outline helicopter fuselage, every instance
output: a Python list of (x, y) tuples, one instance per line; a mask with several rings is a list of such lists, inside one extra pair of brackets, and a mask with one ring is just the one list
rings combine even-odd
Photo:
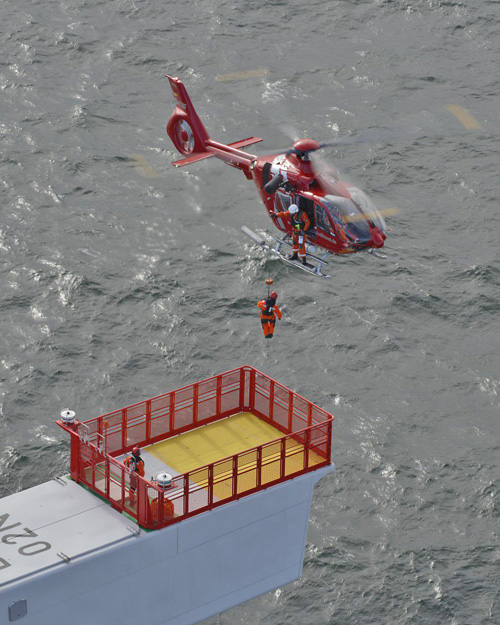
[(167, 132), (178, 151), (186, 157), (173, 163), (178, 168), (214, 156), (231, 166), (242, 170), (248, 180), (253, 180), (263, 203), (275, 226), (285, 234), (293, 234), (290, 218), (281, 216), (293, 202), (308, 215), (311, 226), (305, 233), (307, 243), (324, 249), (334, 254), (350, 254), (364, 250), (383, 247), (387, 230), (383, 218), (367, 195), (351, 184), (341, 180), (337, 171), (330, 167), (318, 173), (314, 172), (308, 153), (322, 147), (312, 139), (303, 139), (295, 143), (293, 148), (284, 153), (258, 157), (240, 149), (263, 139), (252, 137), (228, 145), (212, 140), (198, 116), (183, 84), (179, 79), (168, 77), (177, 106), (168, 121)]
[[(363, 217), (361, 212), (356, 211), (357, 206), (353, 203), (349, 189), (353, 186), (340, 180), (336, 170), (330, 169), (328, 177), (328, 194), (325, 189), (325, 183), (321, 187), (308, 162), (303, 162), (294, 155), (279, 154), (275, 156), (256, 158), (251, 167), (254, 181), (262, 201), (275, 226), (284, 233), (292, 235), (292, 226), (289, 218), (276, 218), (277, 213), (284, 213), (293, 202), (308, 215), (311, 227), (305, 234), (307, 243), (324, 249), (334, 254), (350, 254), (369, 248), (382, 248), (386, 237), (383, 230)], [(340, 201), (351, 208), (352, 216), (358, 225), (361, 221), (365, 224), (364, 237), (360, 237), (348, 220), (349, 216), (334, 208)], [(281, 176), (283, 181), (274, 193), (269, 193), (265, 187), (275, 176)]]

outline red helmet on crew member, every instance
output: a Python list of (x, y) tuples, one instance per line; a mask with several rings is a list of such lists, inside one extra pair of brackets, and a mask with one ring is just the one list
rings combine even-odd
[(276, 300), (278, 296), (278, 295), (276, 291), (274, 291), (270, 293), (270, 297)]
[(132, 450), (133, 455), (136, 456), (140, 455), (140, 448), (138, 446), (134, 446)]

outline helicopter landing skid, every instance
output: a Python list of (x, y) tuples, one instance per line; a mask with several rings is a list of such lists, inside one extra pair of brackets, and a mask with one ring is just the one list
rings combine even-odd
[(380, 252), (379, 252), (373, 248), (369, 248), (367, 251), (375, 257), (378, 258), (383, 259), (387, 259), (387, 255)]
[(294, 266), (314, 276), (326, 278), (331, 278), (330, 275), (322, 273), (322, 266), (328, 264), (326, 258), (331, 255), (328, 251), (321, 258), (312, 254), (307, 254), (307, 260), (314, 259), (315, 265), (308, 262), (304, 265), (300, 260), (291, 260), (282, 250), (283, 245), (293, 248), (289, 240), (290, 238), (287, 234), (281, 239), (272, 237), (276, 244), (274, 248), (268, 245), (264, 239), (245, 226), (241, 230), (258, 245), (263, 249), (278, 257), (287, 264)]
[(272, 237), (276, 243), (276, 247), (271, 251), (277, 255), (285, 262), (295, 266), (315, 276), (327, 278), (331, 278), (330, 275), (322, 273), (322, 265), (328, 264), (327, 259), (331, 254), (327, 251), (321, 258), (310, 253), (307, 254), (307, 260), (314, 259), (315, 265), (308, 262), (304, 265), (301, 260), (290, 260), (281, 250), (282, 246), (285, 245), (292, 249), (293, 247), (289, 235), (285, 235), (282, 239)]

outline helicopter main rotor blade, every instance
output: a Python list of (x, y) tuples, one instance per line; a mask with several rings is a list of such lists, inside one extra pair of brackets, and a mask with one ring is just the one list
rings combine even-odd
[(294, 147), (285, 148), (281, 147), (273, 149), (266, 148), (266, 153), (260, 156), (264, 157), (267, 156), (274, 156), (283, 154), (287, 156), (291, 154), (310, 155), (321, 149), (329, 147), (334, 147), (346, 145), (352, 145), (376, 140), (375, 138), (351, 137), (346, 137), (333, 141), (320, 144), (317, 148), (306, 150), (299, 150)]
[(332, 192), (331, 186), (337, 181), (338, 174), (334, 168), (327, 164), (317, 152), (312, 152), (309, 156), (309, 160), (318, 185), (327, 193)]
[[(336, 194), (334, 186), (337, 182), (337, 172), (323, 160), (317, 152), (310, 153), (310, 163), (316, 179), (316, 181), (326, 195), (331, 193)], [(351, 223), (360, 222), (366, 219), (370, 220), (382, 217), (396, 215), (401, 211), (396, 207), (390, 207), (388, 208), (375, 210), (343, 217), (344, 223)]]
[(386, 216), (394, 215), (399, 214), (400, 210), (396, 207), (389, 207), (391, 208), (381, 209), (374, 212), (368, 212), (361, 214), (356, 214), (349, 216), (342, 217), (345, 223), (353, 223), (362, 221), (366, 218), (368, 219), (375, 218), (381, 215), (385, 217)]

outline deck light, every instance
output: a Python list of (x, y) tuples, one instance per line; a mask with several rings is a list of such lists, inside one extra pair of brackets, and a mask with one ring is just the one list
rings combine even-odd
[(69, 424), (73, 424), (75, 420), (76, 414), (75, 412), (69, 409), (66, 409), (61, 412), (61, 421), (66, 424), (69, 425)]

